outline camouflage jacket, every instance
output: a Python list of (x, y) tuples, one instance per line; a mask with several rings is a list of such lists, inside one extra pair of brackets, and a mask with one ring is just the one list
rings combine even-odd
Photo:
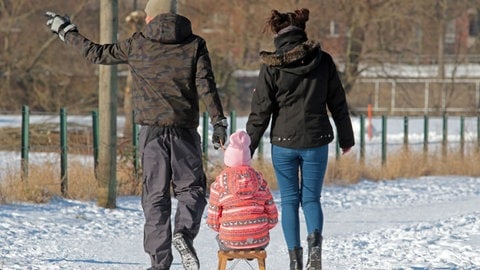
[(128, 64), (133, 80), (134, 87), (133, 94), (133, 102), (135, 113), (135, 123), (143, 125), (158, 126), (170, 126), (184, 128), (197, 128), (199, 123), (199, 100), (202, 100), (205, 104), (213, 124), (225, 118), (217, 90), (208, 51), (204, 39), (192, 33), (191, 22), (185, 17), (170, 13), (156, 16), (141, 32), (134, 33), (131, 37), (118, 43), (101, 45), (93, 42), (77, 32), (69, 32), (66, 36), (65, 42), (79, 50), (86, 59), (96, 64), (112, 65), (117, 64)]

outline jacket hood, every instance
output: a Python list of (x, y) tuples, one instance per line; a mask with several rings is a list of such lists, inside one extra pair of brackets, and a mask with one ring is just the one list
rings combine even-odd
[(145, 26), (144, 34), (148, 39), (168, 44), (174, 44), (179, 43), (183, 41), (192, 35), (191, 23), (189, 19), (183, 16), (177, 14), (169, 13), (165, 13), (157, 16)]
[(308, 40), (305, 33), (296, 29), (292, 30), (277, 36), (276, 36), (274, 41), (276, 48), (275, 52), (260, 51), (260, 55), (261, 59), (266, 65), (279, 68), (285, 71), (297, 74), (304, 74), (316, 68), (320, 62), (322, 54), (320, 43)]
[(241, 199), (249, 199), (255, 196), (260, 187), (259, 178), (254, 170), (249, 166), (242, 166), (233, 168), (232, 169), (235, 175), (235, 179), (229, 184), (230, 188), (235, 196)]

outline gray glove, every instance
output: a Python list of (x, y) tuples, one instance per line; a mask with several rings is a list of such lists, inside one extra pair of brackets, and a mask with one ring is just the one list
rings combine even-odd
[(70, 18), (67, 16), (60, 16), (53, 12), (49, 11), (45, 13), (45, 15), (48, 19), (47, 23), (45, 24), (50, 28), (53, 33), (58, 34), (59, 38), (64, 42), (65, 38), (66, 33), (73, 31), (78, 31), (76, 26), (75, 25), (71, 23)]
[(227, 131), (226, 130), (228, 126), (227, 119), (223, 119), (214, 124), (213, 128), (213, 132), (212, 141), (215, 150), (222, 148), (225, 144), (227, 135)]

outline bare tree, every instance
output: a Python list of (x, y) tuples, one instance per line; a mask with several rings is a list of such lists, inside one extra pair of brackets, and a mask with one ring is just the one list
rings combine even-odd
[[(477, 38), (476, 45), (466, 48), (459, 46), (457, 40), (451, 43), (451, 28), (456, 18), (471, 10), (476, 14), (480, 0), (360, 0), (356, 1), (348, 0), (246, 0), (217, 1), (213, 0), (178, 0), (180, 14), (185, 15), (191, 20), (193, 30), (206, 39), (215, 72), (216, 79), (226, 104), (237, 106), (234, 101), (239, 97), (232, 76), (234, 71), (240, 69), (258, 69), (260, 63), (259, 50), (274, 50), (271, 32), (263, 32), (264, 24), (272, 8), (284, 12), (306, 7), (310, 9), (311, 15), (307, 27), (309, 38), (320, 41), (324, 49), (333, 54), (342, 72), (346, 90), (350, 92), (361, 73), (371, 65), (380, 66), (400, 61), (414, 64), (429, 63), (440, 63), (439, 76), (448, 76), (443, 70), (446, 55), (453, 55), (458, 63), (464, 60), (459, 56), (465, 53), (480, 54), (480, 46)], [(18, 109), (23, 104), (28, 104), (32, 110), (53, 111), (66, 106), (71, 113), (88, 111), (97, 108), (98, 67), (79, 59), (77, 52), (71, 51), (54, 38), (45, 26), (44, 11), (49, 9), (61, 13), (72, 15), (72, 20), (83, 34), (94, 40), (98, 40), (99, 1), (92, 0), (84, 1), (47, 0), (43, 1), (17, 0), (0, 0), (0, 94), (4, 97), (0, 101), (0, 109), (7, 110)], [(119, 106), (124, 105), (125, 116), (129, 119), (128, 77), (120, 77), (119, 87), (126, 87), (119, 94)], [(131, 12), (134, 5), (141, 8), (145, 6), (146, 0), (119, 1), (119, 17), (124, 18)], [(130, 36), (133, 29), (128, 23), (121, 23), (119, 27), (120, 39)], [(120, 74), (127, 74), (125, 66), (119, 66)], [(130, 127), (126, 127), (125, 134), (129, 135)]]
[[(69, 15), (82, 33), (93, 40), (99, 40), (99, 2), (94, 0), (80, 1), (51, 0), (45, 1), (15, 0), (0, 0), (0, 64), (0, 93), (3, 98), (0, 101), (0, 110), (18, 110), (22, 104), (28, 104), (32, 111), (57, 111), (62, 107), (68, 107), (70, 113), (88, 112), (97, 108), (98, 100), (98, 67), (89, 63), (78, 56), (78, 52), (70, 49), (51, 33), (45, 25), (44, 11), (50, 10), (63, 14)], [(132, 3), (128, 1), (121, 1), (119, 8), (120, 17), (125, 15), (132, 10)], [(123, 37), (128, 30), (125, 23), (119, 34)], [(139, 0), (138, 5), (143, 7), (147, 0)], [(123, 79), (119, 85), (123, 85)]]
[[(20, 107), (22, 103), (27, 104), (34, 110), (57, 110), (68, 103), (68, 99), (72, 102), (83, 102), (88, 96), (87, 88), (82, 91), (78, 97), (72, 86), (85, 79), (89, 71), (78, 61), (67, 61), (73, 59), (74, 53), (68, 51), (55, 35), (51, 33), (45, 25), (44, 11), (51, 10), (49, 6), (42, 6), (34, 1), (21, 0), (15, 1), (0, 0), (0, 7), (2, 31), (0, 38), (4, 47), (0, 56), (0, 72), (6, 71), (0, 79), (4, 81), (0, 87), (1, 95), (8, 98), (0, 100), (0, 108), (14, 110), (15, 106)], [(85, 1), (75, 6), (65, 7), (74, 18), (76, 14), (82, 12), (85, 7), (89, 5), (91, 1)], [(49, 1), (50, 5), (57, 6), (56, 1)], [(84, 82), (83, 87), (89, 84)]]

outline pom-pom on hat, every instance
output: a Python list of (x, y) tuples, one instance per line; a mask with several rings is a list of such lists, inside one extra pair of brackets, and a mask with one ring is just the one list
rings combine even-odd
[(160, 14), (169, 13), (176, 13), (177, 0), (149, 0), (146, 5), (145, 10), (146, 14), (151, 17), (153, 18), (158, 15)]
[(229, 144), (226, 149), (224, 153), (224, 164), (230, 167), (243, 166), (250, 165), (251, 159), (251, 155), (249, 146), (251, 142), (249, 135), (244, 131), (240, 130), (230, 135), (229, 140)]

